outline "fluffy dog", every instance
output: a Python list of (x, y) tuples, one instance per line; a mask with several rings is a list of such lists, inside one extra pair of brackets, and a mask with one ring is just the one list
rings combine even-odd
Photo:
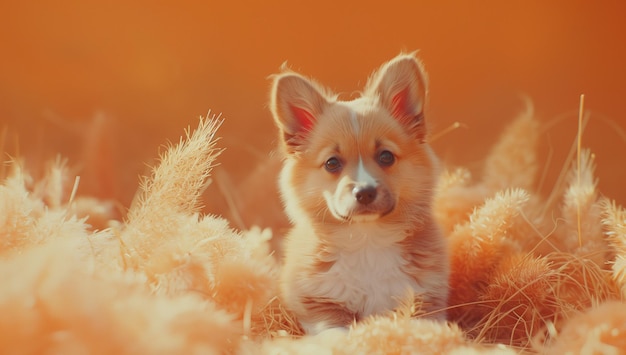
[(287, 69), (273, 77), (270, 106), (279, 130), (285, 157), (279, 183), (286, 211), (293, 225), (286, 238), (284, 267), (281, 279), (281, 291), (284, 302), (296, 315), (307, 333), (315, 333), (328, 328), (346, 326), (365, 317), (393, 310), (408, 291), (420, 298), (428, 315), (444, 320), (448, 293), (448, 274), (449, 266), (446, 242), (432, 217), (431, 206), (433, 187), (438, 171), (437, 159), (428, 143), (424, 108), (428, 81), (421, 64), (413, 54), (401, 54), (385, 64), (370, 77), (360, 97), (350, 101), (343, 101), (315, 82)]

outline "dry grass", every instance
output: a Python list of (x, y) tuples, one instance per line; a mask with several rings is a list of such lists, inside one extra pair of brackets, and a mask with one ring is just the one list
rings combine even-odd
[[(423, 353), (480, 354), (491, 353), (618, 353), (626, 347), (626, 211), (614, 202), (598, 197), (592, 153), (581, 148), (579, 135), (570, 158), (550, 196), (545, 198), (535, 192), (538, 170), (536, 152), (527, 145), (535, 146), (541, 130), (529, 108), (507, 128), (488, 156), (482, 176), (473, 177), (462, 166), (444, 173), (436, 190), (435, 214), (448, 236), (451, 250), (451, 293), (447, 324), (422, 319), (420, 295), (406, 294), (395, 311), (354, 324), (349, 331), (331, 331), (312, 337), (304, 336), (295, 316), (282, 305), (277, 295), (277, 263), (272, 252), (272, 230), (253, 229), (234, 231), (223, 218), (201, 215), (201, 197), (220, 152), (216, 133), (222, 121), (217, 117), (201, 119), (197, 129), (187, 131), (179, 143), (168, 147), (149, 178), (144, 179), (125, 221), (118, 221), (115, 207), (103, 201), (75, 194), (79, 179), (72, 176), (69, 164), (61, 159), (52, 162), (41, 179), (30, 178), (17, 158), (7, 165), (0, 188), (0, 277), (5, 283), (0, 293), (1, 323), (0, 352), (102, 353), (209, 353), (394, 354)], [(0, 137), (0, 153), (4, 147), (5, 130)], [(586, 122), (581, 112), (580, 130)]]

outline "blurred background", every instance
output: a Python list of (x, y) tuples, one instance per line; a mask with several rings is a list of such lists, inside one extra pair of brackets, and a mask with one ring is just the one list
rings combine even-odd
[[(23, 156), (34, 175), (50, 159), (60, 153), (82, 178), (78, 192), (116, 200), (128, 207), (137, 188), (139, 175), (146, 174), (166, 142), (177, 142), (185, 127), (197, 125), (198, 117), (211, 110), (225, 117), (220, 145), (226, 147), (217, 170), (222, 190), (241, 186), (249, 174), (265, 161), (278, 142), (267, 104), (270, 74), (277, 72), (282, 62), (348, 96), (362, 87), (371, 71), (400, 52), (418, 50), (430, 77), (430, 99), (427, 110), (433, 133), (442, 131), (457, 121), (464, 125), (433, 142), (436, 150), (449, 166), (463, 165), (479, 173), (483, 159), (505, 125), (524, 109), (523, 96), (531, 98), (544, 128), (540, 146), (545, 174), (542, 190), (549, 191), (565, 162), (565, 157), (576, 137), (579, 95), (585, 93), (585, 109), (592, 113), (582, 140), (595, 154), (601, 192), (623, 204), (626, 200), (624, 157), (626, 153), (626, 3), (622, 1), (330, 1), (307, 2), (278, 0), (258, 1), (151, 1), (3, 1), (0, 5), (0, 124), (4, 153)], [(207, 211), (221, 213), (228, 208), (223, 194), (208, 192)]]

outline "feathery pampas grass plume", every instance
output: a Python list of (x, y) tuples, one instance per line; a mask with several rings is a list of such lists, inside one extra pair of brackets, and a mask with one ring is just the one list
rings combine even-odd
[[(40, 188), (39, 195), (29, 189), (32, 184), (32, 178), (24, 171), (20, 162), (13, 160), (10, 165), (11, 170), (4, 183), (0, 188), (0, 255), (12, 251), (19, 252), (29, 246), (41, 244), (53, 239), (62, 239), (74, 235), (84, 235), (87, 228), (83, 220), (79, 219), (74, 215), (69, 214), (60, 201), (61, 192), (60, 179), (51, 179), (48, 175), (40, 182), (39, 186), (44, 185), (49, 187), (44, 194)], [(45, 198), (54, 195), (54, 198)], [(46, 205), (46, 199), (50, 204)]]
[[(488, 200), (471, 214), (468, 221), (461, 225), (457, 225), (456, 229), (450, 234), (449, 239), (451, 251), (451, 267), (450, 286), (452, 290), (449, 303), (452, 308), (448, 311), (452, 317), (464, 322), (466, 318), (474, 321), (483, 317), (480, 307), (474, 307), (473, 302), (478, 301), (480, 295), (489, 284), (492, 274), (502, 260), (518, 252), (515, 244), (506, 237), (513, 224), (513, 218), (518, 214), (521, 207), (528, 199), (528, 194), (520, 189), (499, 193), (493, 198)], [(479, 311), (479, 314), (473, 314), (470, 310)]]
[[(138, 194), (128, 213), (127, 231), (129, 239), (139, 249), (160, 243), (152, 233), (171, 228), (170, 224), (178, 218), (180, 214), (191, 216), (198, 212), (201, 206), (199, 200), (202, 193), (208, 185), (210, 173), (221, 150), (216, 148), (217, 139), (214, 135), (222, 122), (219, 118), (210, 120), (201, 120), (197, 129), (192, 132), (187, 128), (185, 140), (181, 137), (178, 145), (172, 146), (161, 157), (160, 165), (153, 169), (152, 176), (143, 180)], [(169, 238), (168, 233), (157, 233), (156, 237)]]
[[(277, 263), (272, 237), (279, 229), (252, 228), (237, 232), (223, 218), (201, 214), (201, 200), (220, 151), (216, 133), (222, 121), (219, 117), (201, 118), (197, 128), (186, 133), (177, 144), (168, 147), (150, 176), (144, 179), (124, 221), (114, 203), (76, 194), (79, 178), (73, 179), (66, 160), (53, 160), (39, 180), (28, 175), (19, 159), (13, 159), (1, 172), (0, 208), (0, 353), (82, 353), (331, 354), (414, 354), (619, 353), (626, 348), (626, 211), (615, 203), (598, 196), (592, 153), (582, 149), (576, 162), (547, 199), (536, 191), (538, 124), (530, 106), (507, 127), (487, 157), (482, 175), (475, 181), (464, 166), (445, 170), (435, 191), (434, 212), (449, 241), (451, 252), (451, 290), (447, 324), (422, 318), (420, 295), (408, 294), (390, 314), (367, 318), (345, 330), (337, 329), (306, 337), (292, 313), (285, 309), (277, 295)], [(268, 203), (236, 194), (247, 191), (245, 185), (232, 194), (251, 207)], [(241, 215), (240, 221), (254, 221), (256, 216)], [(244, 208), (238, 212), (253, 213), (256, 208)], [(244, 230), (249, 222), (237, 224)]]
[(531, 101), (526, 99), (526, 108), (503, 132), (499, 140), (493, 147), (485, 162), (483, 183), (489, 191), (497, 191), (509, 188), (520, 188), (531, 191), (535, 182), (535, 177), (538, 169), (537, 150), (539, 139), (539, 124), (534, 116), (534, 110)]
[(610, 261), (612, 269), (612, 277), (621, 290), (622, 299), (626, 299), (626, 211), (623, 207), (616, 205), (616, 203), (605, 199), (601, 202), (604, 215), (602, 222), (606, 229), (606, 234), (614, 255), (614, 260)]
[(602, 231), (601, 212), (596, 189), (597, 182), (594, 176), (594, 170), (593, 157), (589, 150), (585, 149), (581, 151), (580, 171), (574, 163), (568, 175), (568, 184), (563, 201), (562, 214), (565, 222), (563, 226), (563, 238), (558, 246), (559, 250), (572, 252), (594, 260), (600, 265), (604, 265), (606, 258), (605, 253), (608, 247)]

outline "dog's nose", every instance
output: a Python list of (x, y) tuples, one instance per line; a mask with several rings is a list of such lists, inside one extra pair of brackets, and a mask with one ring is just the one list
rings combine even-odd
[(375, 200), (377, 194), (377, 190), (375, 186), (365, 186), (363, 187), (355, 187), (353, 190), (353, 194), (358, 203), (365, 205), (369, 204)]

